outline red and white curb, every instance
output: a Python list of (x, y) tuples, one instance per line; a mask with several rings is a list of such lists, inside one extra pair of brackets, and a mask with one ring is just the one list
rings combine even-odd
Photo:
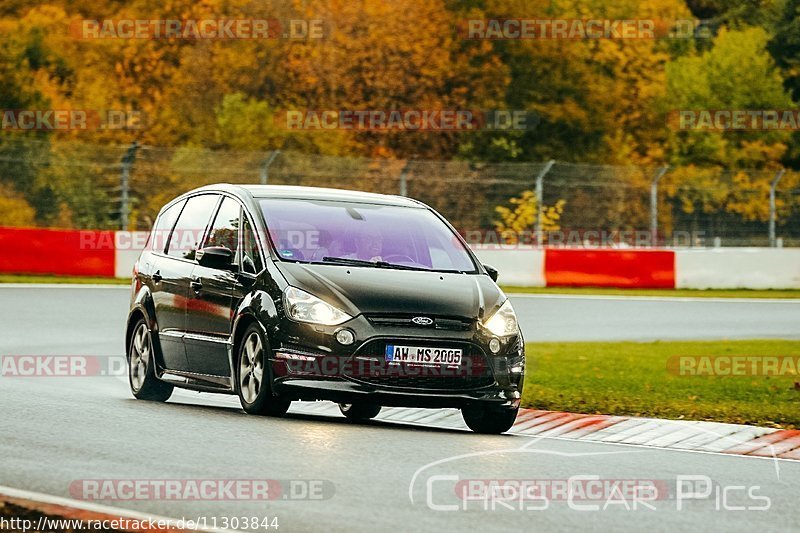
[[(516, 435), (554, 438), (593, 442), (634, 445), (677, 450), (728, 454), (794, 460), (800, 460), (800, 430), (785, 430), (714, 422), (673, 420), (604, 415), (594, 415), (526, 409), (522, 409), (509, 433)], [(387, 408), (383, 409), (377, 419), (382, 421), (396, 422), (442, 428), (467, 429), (458, 410), (452, 409), (437, 410), (410, 408)], [(341, 416), (337, 406), (328, 402), (296, 403), (291, 408), (290, 413), (329, 416)]]
[(46, 531), (51, 529), (61, 521), (62, 525), (56, 529), (78, 530), (71, 525), (67, 526), (63, 523), (79, 521), (86, 523), (103, 524), (105, 530), (112, 529), (111, 524), (115, 524), (113, 529), (135, 533), (190, 531), (214, 532), (225, 533), (230, 530), (212, 529), (190, 529), (178, 526), (183, 520), (144, 513), (103, 505), (2, 486), (0, 486), (0, 505), (9, 504), (44, 516), (34, 522), (26, 529), (36, 531)]

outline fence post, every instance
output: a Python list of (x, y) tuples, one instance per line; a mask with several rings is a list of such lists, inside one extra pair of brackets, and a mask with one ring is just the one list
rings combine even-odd
[(650, 196), (650, 230), (653, 247), (657, 243), (658, 219), (658, 183), (669, 170), (669, 166), (665, 166), (658, 169), (651, 183)]
[(407, 182), (407, 178), (409, 169), (412, 162), (413, 158), (407, 160), (399, 176), (399, 195), (404, 197), (408, 197)]
[(536, 241), (537, 245), (541, 246), (543, 243), (542, 220), (543, 192), (543, 182), (545, 177), (555, 163), (555, 160), (549, 160), (535, 178), (535, 192), (537, 207), (535, 227)]
[(785, 169), (782, 168), (777, 171), (773, 180), (771, 183), (769, 195), (769, 243), (770, 247), (776, 247), (776, 189), (779, 182), (785, 173)]
[(120, 191), (120, 229), (124, 231), (128, 229), (130, 210), (130, 202), (129, 187), (130, 171), (136, 156), (136, 152), (139, 148), (137, 141), (134, 141), (123, 156), (121, 160)]
[(280, 150), (273, 150), (268, 157), (261, 165), (260, 182), (262, 185), (266, 185), (268, 182), (269, 173), (268, 175), (270, 165), (272, 164), (276, 157), (280, 154)]

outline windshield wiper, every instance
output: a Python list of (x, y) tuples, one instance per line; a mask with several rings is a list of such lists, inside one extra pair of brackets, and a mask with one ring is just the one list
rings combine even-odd
[(430, 269), (405, 265), (395, 264), (383, 261), (372, 261), (349, 258), (324, 256), (322, 262), (335, 264), (355, 266), (361, 266), (381, 268), (390, 268), (408, 270), (430, 271)]
[(372, 261), (349, 258), (337, 257), (326, 256), (322, 258), (322, 262), (331, 263), (336, 263), (345, 265), (362, 266), (377, 266), (377, 262)]

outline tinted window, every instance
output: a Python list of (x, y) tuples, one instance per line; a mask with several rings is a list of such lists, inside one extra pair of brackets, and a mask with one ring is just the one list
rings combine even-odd
[(243, 217), (243, 246), (242, 271), (254, 274), (260, 272), (264, 266), (253, 229), (248, 219)]
[(225, 197), (220, 207), (205, 243), (203, 247), (216, 246), (221, 246), (229, 249), (234, 252), (234, 258), (238, 248), (238, 244), (240, 213), (240, 206), (238, 202), (230, 198)]
[(434, 212), (425, 208), (338, 201), (287, 199), (261, 199), (261, 204), (270, 237), (282, 259), (294, 261), (323, 262), (326, 257), (385, 262), (423, 269), (475, 272), (475, 265), (460, 239)]
[(174, 204), (161, 213), (157, 220), (150, 237), (150, 244), (151, 250), (159, 252), (164, 252), (167, 244), (169, 235), (186, 200)]
[(168, 255), (175, 257), (193, 260), (215, 206), (219, 199), (219, 195), (202, 195), (190, 198), (180, 215), (169, 240)]

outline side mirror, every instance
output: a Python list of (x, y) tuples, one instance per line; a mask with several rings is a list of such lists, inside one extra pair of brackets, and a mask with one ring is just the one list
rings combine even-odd
[(486, 271), (487, 275), (494, 281), (497, 282), (499, 273), (497, 269), (496, 269), (490, 265), (484, 264), (483, 266)]
[(209, 268), (221, 270), (238, 271), (237, 265), (233, 264), (234, 253), (226, 247), (211, 246), (213, 247), (207, 247), (197, 251), (196, 258), (200, 265)]

